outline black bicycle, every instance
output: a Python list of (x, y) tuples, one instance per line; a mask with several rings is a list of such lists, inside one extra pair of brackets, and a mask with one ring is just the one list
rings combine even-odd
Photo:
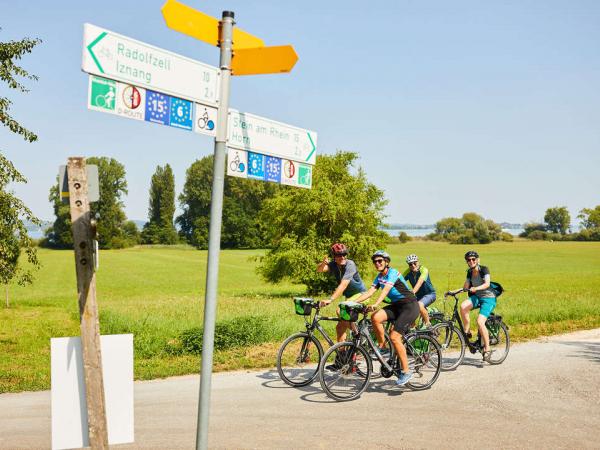
[[(367, 307), (360, 304), (351, 305), (349, 312), (356, 321), (360, 313), (364, 316), (358, 323), (357, 330), (352, 330), (352, 340), (333, 345), (324, 355), (319, 366), (320, 382), (323, 389), (329, 397), (337, 401), (348, 401), (358, 398), (366, 389), (374, 373), (373, 360), (379, 364), (377, 376), (388, 378), (394, 375), (398, 376), (400, 371), (400, 364), (399, 359), (391, 347), (384, 357), (381, 350), (375, 342), (369, 327), (370, 322), (366, 317)], [(429, 330), (412, 330), (402, 336), (407, 352), (409, 367), (413, 374), (413, 378), (405, 385), (413, 390), (422, 390), (431, 387), (438, 378), (441, 368), (442, 353), (437, 341), (432, 337)]]
[[(323, 355), (324, 350), (316, 332), (317, 330), (330, 347), (335, 344), (319, 322), (323, 320), (339, 322), (339, 317), (328, 317), (320, 315), (320, 302), (311, 298), (295, 297), (294, 302), (296, 314), (303, 316), (305, 321), (306, 331), (293, 334), (284, 341), (278, 351), (276, 366), (281, 379), (287, 384), (294, 387), (301, 387), (312, 383), (318, 374), (318, 365)], [(387, 331), (385, 337), (386, 346), (388, 350), (393, 348)], [(367, 320), (368, 330), (372, 336), (372, 324)]]
[[(484, 350), (483, 339), (479, 332), (476, 339), (471, 342), (465, 333), (463, 323), (458, 310), (459, 294), (467, 291), (462, 288), (444, 293), (444, 302), (448, 296), (454, 298), (453, 314), (448, 319), (441, 313), (437, 313), (431, 317), (432, 323), (437, 322), (433, 327), (434, 334), (442, 350), (442, 371), (453, 370), (463, 362), (467, 347), (472, 354), (479, 352), (483, 355)], [(489, 335), (491, 354), (488, 362), (493, 365), (502, 363), (507, 357), (510, 346), (510, 340), (508, 327), (502, 320), (500, 315), (492, 313), (485, 322)]]
[(320, 302), (309, 298), (295, 297), (294, 302), (296, 313), (304, 317), (306, 330), (289, 336), (282, 344), (277, 353), (277, 370), (282, 380), (290, 386), (299, 387), (308, 385), (315, 379), (318, 373), (318, 365), (323, 355), (323, 348), (314, 331), (318, 331), (330, 346), (334, 345), (333, 341), (319, 322), (323, 320), (328, 321), (340, 321), (338, 317), (326, 317), (320, 315)]

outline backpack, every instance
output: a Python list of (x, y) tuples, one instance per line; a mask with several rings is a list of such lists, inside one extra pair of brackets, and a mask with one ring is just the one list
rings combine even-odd
[[(504, 291), (504, 289), (500, 283), (496, 282), (490, 281), (490, 285), (489, 289), (493, 292), (497, 299)], [(472, 272), (469, 268), (468, 273), (468, 278), (472, 285), (471, 276)], [(489, 271), (486, 266), (480, 266), (480, 272), (483, 272), (482, 268), (486, 267), (485, 268), (489, 275)]]

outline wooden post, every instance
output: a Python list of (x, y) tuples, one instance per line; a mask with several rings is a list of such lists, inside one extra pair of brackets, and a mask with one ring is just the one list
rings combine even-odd
[(102, 368), (98, 311), (96, 297), (96, 284), (93, 257), (93, 240), (95, 236), (91, 228), (91, 216), (87, 191), (87, 180), (85, 158), (79, 157), (71, 157), (68, 162), (67, 171), (69, 190), (69, 198), (75, 256), (81, 333), (81, 338), (88, 417), (89, 442), (92, 449), (108, 449), (108, 441)]

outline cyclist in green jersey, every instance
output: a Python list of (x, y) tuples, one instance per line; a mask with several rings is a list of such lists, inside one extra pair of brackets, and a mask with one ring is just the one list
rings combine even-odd
[(411, 254), (406, 257), (406, 260), (408, 267), (403, 274), (404, 278), (410, 283), (417, 298), (422, 319), (425, 326), (430, 327), (431, 325), (427, 308), (430, 305), (436, 300), (436, 292), (430, 278), (429, 271), (426, 267), (421, 265), (416, 254)]

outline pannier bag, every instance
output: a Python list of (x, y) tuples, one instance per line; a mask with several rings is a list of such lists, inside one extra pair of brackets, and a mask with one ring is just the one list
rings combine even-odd
[(313, 300), (310, 298), (305, 298), (296, 297), (294, 300), (295, 310), (296, 314), (300, 315), (307, 316), (311, 314), (312, 304)]
[(355, 302), (347, 301), (349, 302), (342, 302), (339, 304), (340, 312), (340, 319), (347, 321), (357, 321), (359, 313), (363, 310), (363, 305), (359, 303)]

